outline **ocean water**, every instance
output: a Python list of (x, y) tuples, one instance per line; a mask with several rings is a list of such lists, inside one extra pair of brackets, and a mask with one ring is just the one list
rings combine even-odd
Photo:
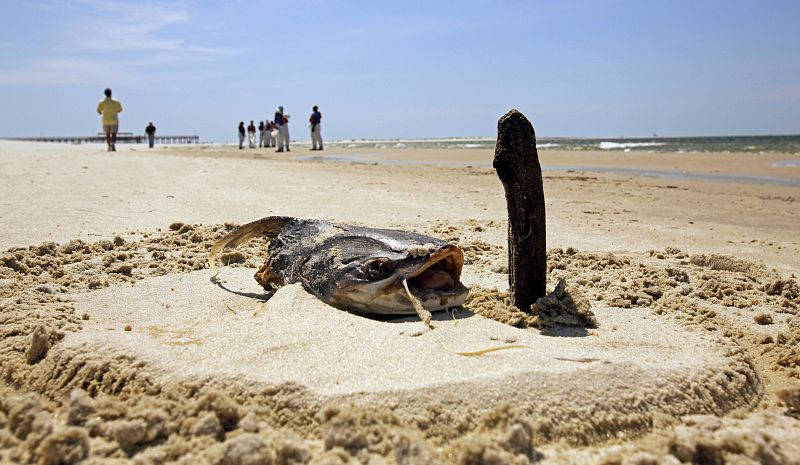
[[(612, 151), (685, 152), (740, 152), (763, 153), (800, 153), (800, 135), (769, 135), (767, 136), (720, 136), (698, 137), (656, 137), (594, 138), (537, 138), (537, 148), (541, 150), (599, 151)], [(327, 145), (334, 147), (386, 149), (384, 148), (423, 148), (446, 149), (450, 148), (473, 149), (494, 149), (496, 138), (443, 138), (441, 139), (403, 139), (326, 141)]]
[[(566, 165), (541, 165), (542, 172), (556, 171), (602, 173), (640, 176), (679, 180), (691, 180), (736, 183), (780, 185), (800, 187), (800, 179), (771, 176), (732, 175), (713, 173), (691, 173), (683, 171), (630, 168), (618, 167), (605, 167)], [(343, 155), (308, 156), (298, 157), (302, 161), (317, 161), (379, 165), (403, 165), (407, 166), (422, 165), (427, 165), (427, 162), (416, 160), (380, 160), (378, 152)], [(432, 165), (443, 167), (466, 167), (492, 168), (492, 162), (459, 162), (437, 162)], [(792, 160), (773, 164), (775, 166), (795, 168), (800, 166), (800, 160)]]

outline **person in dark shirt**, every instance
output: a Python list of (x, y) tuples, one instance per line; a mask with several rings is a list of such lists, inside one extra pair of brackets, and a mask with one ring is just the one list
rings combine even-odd
[(242, 120), (239, 124), (238, 130), (239, 142), (239, 149), (243, 149), (243, 144), (245, 137), (245, 128), (244, 123)]
[(151, 150), (154, 146), (154, 142), (155, 138), (156, 128), (154, 125), (152, 120), (150, 120), (147, 127), (145, 129), (145, 133), (147, 137), (149, 146)]
[(258, 126), (259, 138), (259, 148), (266, 147), (265, 135), (266, 131), (266, 127), (264, 121), (260, 121)]
[(312, 112), (309, 119), (310, 126), (311, 132), (311, 138), (312, 146), (311, 150), (323, 150), (323, 145), (321, 135), (321, 112), (318, 111), (318, 106), (312, 106)]

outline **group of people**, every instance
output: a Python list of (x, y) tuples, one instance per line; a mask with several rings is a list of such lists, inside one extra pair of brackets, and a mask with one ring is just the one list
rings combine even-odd
[[(107, 151), (116, 151), (116, 141), (119, 125), (119, 119), (118, 114), (122, 112), (123, 108), (119, 100), (112, 97), (112, 91), (109, 87), (104, 90), (105, 98), (98, 103), (97, 109), (97, 113), (102, 115), (102, 123), (107, 145)], [(151, 119), (146, 127), (144, 131), (148, 140), (149, 148), (154, 148), (156, 128)]]
[[(239, 149), (243, 149), (246, 136), (249, 148), (256, 148), (256, 131), (260, 135), (257, 147), (277, 147), (276, 152), (290, 151), (289, 120), (289, 114), (284, 112), (283, 106), (278, 106), (272, 121), (260, 121), (257, 128), (252, 120), (246, 129), (243, 120), (239, 124), (238, 130), (239, 142)], [(97, 113), (102, 115), (102, 123), (109, 151), (116, 151), (116, 141), (119, 124), (118, 114), (122, 111), (122, 106), (118, 99), (113, 98), (111, 89), (107, 88), (104, 92), (106, 98), (98, 103)], [(314, 105), (309, 120), (309, 125), (311, 136), (312, 150), (323, 150), (323, 144), (321, 134), (321, 122), (322, 116), (318, 106)], [(145, 130), (150, 149), (154, 146), (156, 127), (150, 120)]]
[[(259, 134), (258, 147), (276, 147), (278, 144), (278, 140), (281, 135), (280, 127), (273, 121), (260, 121), (257, 128), (252, 119), (249, 125), (245, 128), (244, 122), (240, 121), (238, 128), (239, 145), (239, 149), (244, 149), (244, 140), (247, 140), (249, 148), (256, 148), (256, 131)], [(288, 126), (285, 131), (288, 135)], [(288, 141), (287, 148), (288, 150)]]
[[(244, 121), (240, 121), (238, 128), (239, 149), (243, 149), (245, 140), (248, 140), (248, 148), (256, 148), (256, 133), (259, 133), (258, 147), (276, 147), (278, 152), (290, 151), (289, 121), (290, 115), (284, 112), (283, 106), (279, 106), (276, 110), (273, 120), (260, 121), (257, 128), (252, 119), (246, 129)], [(315, 104), (309, 119), (309, 127), (311, 131), (312, 150), (323, 150), (323, 146), (321, 134), (321, 113)]]

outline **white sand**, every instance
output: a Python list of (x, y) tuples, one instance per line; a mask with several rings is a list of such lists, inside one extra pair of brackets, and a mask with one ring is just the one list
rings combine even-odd
[[(429, 388), (460, 383), (513, 383), (516, 378), (561, 382), (578, 372), (598, 378), (592, 385), (575, 386), (574, 396), (590, 399), (587, 391), (603, 392), (625, 383), (631, 395), (674, 377), (684, 382), (706, 378), (709, 371), (729, 370), (729, 363), (709, 341), (655, 318), (644, 310), (597, 309), (601, 327), (586, 337), (552, 337), (512, 327), (461, 310), (454, 317), (444, 312), (438, 313), (434, 331), (426, 331), (416, 317), (404, 322), (380, 322), (338, 310), (319, 301), (297, 284), (282, 288), (266, 303), (222, 290), (209, 282), (210, 270), (148, 279), (131, 286), (116, 286), (80, 296), (76, 310), (91, 317), (81, 332), (69, 336), (67, 345), (99, 343), (105, 346), (101, 351), (116, 350), (137, 356), (174, 375), (243, 378), (270, 384), (296, 382), (323, 396), (415, 389), (420, 397), (429, 397)], [(249, 268), (225, 270), (226, 287), (242, 293), (260, 293)], [(523, 345), (529, 348), (500, 351), (478, 357), (458, 356), (451, 351), (470, 351), (506, 345)], [(480, 402), (474, 393), (463, 402)], [(610, 370), (615, 373), (614, 379), (601, 376)], [(124, 325), (132, 325), (132, 331), (123, 331)]]
[[(567, 277), (591, 293), (599, 327), (575, 337), (553, 337), (532, 328), (515, 328), (460, 310), (455, 317), (439, 313), (435, 331), (425, 331), (419, 321), (381, 322), (343, 312), (323, 304), (296, 284), (282, 288), (263, 306), (250, 268), (230, 268), (222, 274), (233, 294), (210, 283), (202, 265), (204, 252), (225, 222), (243, 223), (274, 214), (423, 231), (469, 247), (463, 281), (480, 289), (504, 288), (505, 202), (497, 176), (489, 169), (298, 162), (293, 158), (212, 146), (149, 151), (128, 145), (111, 155), (101, 147), (0, 142), (0, 247), (24, 247), (18, 251), (4, 251), (0, 275), (0, 306), (4, 319), (0, 350), (7, 401), (0, 399), (0, 461), (35, 461), (43, 437), (69, 448), (85, 439), (97, 461), (116, 456), (159, 463), (193, 460), (217, 463), (241, 441), (263, 441), (256, 456), (267, 462), (291, 445), (319, 460), (338, 454), (366, 464), (370, 459), (401, 463), (470, 463), (535, 460), (532, 444), (550, 443), (549, 460), (568, 450), (557, 442), (591, 444), (614, 440), (631, 450), (640, 448), (675, 459), (674, 447), (754, 458), (757, 454), (725, 450), (727, 437), (778, 454), (800, 423), (780, 412), (778, 391), (796, 386), (798, 326), (796, 284), (789, 276), (800, 271), (800, 194), (797, 187), (704, 182), (566, 172), (545, 173), (548, 247), (574, 247), (588, 254), (553, 271), (550, 278)], [(652, 162), (663, 168), (772, 175), (780, 155), (592, 154), (593, 165), (643, 167)], [(741, 257), (742, 268), (726, 269), (687, 261), (693, 253), (722, 253)], [(491, 153), (443, 151), (435, 156), (444, 161), (491, 160)], [(469, 358), (452, 353), (516, 344), (528, 346)], [(587, 154), (543, 154), (542, 163), (571, 164)], [(41, 243), (110, 240), (121, 234), (119, 244), (59, 246)], [(202, 234), (166, 230), (172, 222), (194, 223)], [(664, 297), (656, 302), (641, 293), (653, 285), (663, 286)], [(681, 416), (700, 413), (712, 415), (713, 428)], [(716, 417), (756, 408), (745, 421)], [(68, 397), (75, 387), (99, 399), (95, 401)], [(77, 412), (102, 412), (102, 416), (67, 420)], [(689, 428), (685, 438), (672, 437), (673, 425)], [(608, 251), (627, 261), (623, 267), (606, 258)], [(265, 258), (249, 250), (249, 267)], [(625, 442), (650, 432), (658, 439)], [(407, 158), (423, 158), (424, 152), (408, 151)], [(640, 298), (639, 308), (619, 308)], [(771, 443), (757, 435), (771, 430)]]

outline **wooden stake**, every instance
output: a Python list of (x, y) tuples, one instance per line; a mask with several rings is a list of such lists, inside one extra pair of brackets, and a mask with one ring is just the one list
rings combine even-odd
[(537, 299), (545, 296), (547, 274), (546, 249), (545, 206), (541, 170), (536, 147), (535, 133), (533, 127), (526, 117), (516, 109), (512, 109), (498, 121), (498, 134), (493, 165), (504, 187), (508, 213), (508, 230), (509, 280), (512, 302), (519, 309), (528, 312)]

